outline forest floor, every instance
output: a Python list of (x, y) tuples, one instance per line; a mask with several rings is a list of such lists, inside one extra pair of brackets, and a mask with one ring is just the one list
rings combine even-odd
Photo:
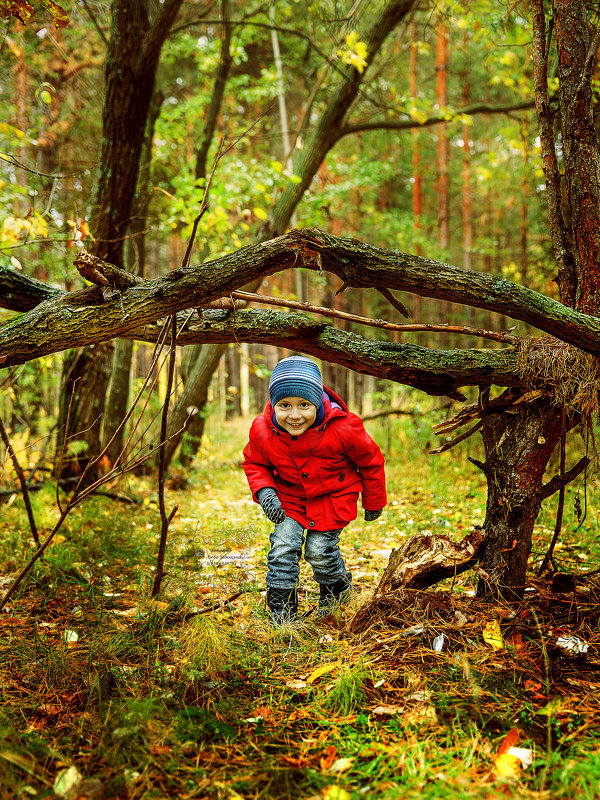
[[(257, 798), (317, 800), (354, 800), (360, 798), (600, 798), (600, 589), (592, 574), (566, 586), (533, 577), (551, 539), (557, 500), (547, 502), (537, 525), (526, 601), (512, 606), (485, 603), (473, 596), (477, 576), (471, 572), (426, 592), (408, 592), (367, 607), (392, 550), (412, 534), (426, 529), (460, 539), (484, 519), (486, 485), (466, 458), (467, 448), (429, 457), (431, 420), (408, 419), (367, 425), (387, 453), (390, 504), (378, 522), (364, 523), (361, 515), (343, 534), (342, 549), (356, 586), (350, 605), (332, 617), (315, 620), (317, 588), (303, 562), (301, 577), (301, 621), (295, 626), (272, 630), (267, 621), (263, 589), (269, 525), (250, 498), (239, 460), (249, 421), (210, 424), (202, 453), (188, 473), (173, 470), (168, 481), (167, 510), (179, 506), (170, 530), (167, 577), (159, 599), (150, 599), (160, 526), (155, 478), (140, 475), (112, 488), (134, 502), (96, 495), (74, 509), (52, 545), (0, 614), (0, 798)], [(563, 533), (556, 549), (557, 564), (565, 573), (590, 574), (600, 565), (597, 531), (598, 482), (593, 477), (568, 489)], [(22, 500), (17, 494), (0, 498), (0, 592), (4, 592), (33, 551)], [(52, 486), (32, 494), (38, 527), (47, 532), (58, 516)]]

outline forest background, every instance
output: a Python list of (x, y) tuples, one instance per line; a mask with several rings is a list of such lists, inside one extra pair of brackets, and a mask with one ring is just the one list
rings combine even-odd
[[(250, 637), (241, 635), (260, 606), (260, 562), (265, 534), (250, 506), (242, 515), (228, 511), (244, 492), (236, 461), (250, 417), (263, 408), (270, 369), (289, 349), (252, 343), (180, 348), (169, 372), (155, 367), (153, 345), (119, 339), (114, 346), (78, 349), (29, 361), (3, 376), (0, 413), (9, 443), (24, 465), (40, 530), (51, 530), (57, 515), (49, 477), (71, 479), (117, 434), (97, 473), (109, 472), (135, 424), (142, 433), (136, 452), (151, 451), (126, 484), (109, 484), (109, 493), (138, 501), (141, 507), (94, 526), (107, 513), (95, 498), (73, 513), (45, 560), (33, 571), (5, 628), (11, 661), (2, 690), (20, 711), (7, 714), (4, 759), (21, 794), (105, 796), (361, 796), (365, 786), (382, 798), (437, 783), (430, 796), (470, 796), (499, 790), (594, 795), (598, 758), (590, 704), (594, 661), (583, 678), (561, 663), (553, 673), (533, 616), (526, 623), (538, 650), (526, 660), (519, 629), (505, 648), (484, 643), (473, 667), (468, 659), (431, 663), (433, 628), (416, 633), (430, 673), (425, 678), (393, 636), (392, 657), (366, 636), (346, 645), (348, 619), (332, 621), (330, 632), (308, 627), (282, 642), (255, 624)], [(299, 3), (263, 5), (227, 3), (148, 4), (140, 20), (126, 2), (68, 7), (69, 26), (59, 27), (38, 8), (32, 19), (7, 20), (2, 44), (0, 242), (3, 276), (29, 276), (41, 299), (85, 286), (72, 263), (81, 245), (143, 279), (160, 277), (188, 262), (208, 261), (283, 232), (290, 223), (503, 277), (558, 299), (540, 140), (532, 91), (530, 9), (486, 3), (407, 4), (373, 54), (362, 35), (393, 3)], [(384, 529), (359, 530), (369, 541), (367, 570), (363, 543), (350, 558), (364, 593), (373, 589), (390, 549), (412, 530), (452, 528), (461, 535), (481, 520), (484, 484), (466, 459), (480, 454), (475, 439), (430, 467), (431, 425), (456, 412), (446, 401), (323, 361), (324, 378), (366, 417), (390, 410), (369, 428), (387, 452), (394, 497), (398, 498)], [(366, 328), (348, 317), (335, 324), (379, 341), (438, 347), (481, 346), (472, 329), (486, 330), (485, 347), (500, 346), (510, 322), (495, 312), (407, 294), (392, 304), (389, 294), (346, 289), (328, 272), (297, 270), (270, 276), (259, 285), (261, 294), (397, 324), (404, 321), (403, 305), (422, 330)], [(171, 446), (162, 451), (169, 501), (181, 507), (167, 557), (170, 584), (162, 600), (149, 601), (149, 582), (141, 578), (159, 538), (137, 539), (165, 516), (164, 497), (156, 499), (153, 451), (167, 423)], [(112, 42), (137, 59), (154, 57), (156, 73), (144, 82), (148, 113), (141, 124), (122, 99), (111, 107), (106, 78)], [(568, 494), (562, 548), (566, 569), (595, 558), (593, 480)], [(2, 475), (7, 532), (3, 587), (31, 553), (31, 522), (15, 492), (18, 477), (7, 453)], [(82, 381), (91, 359), (107, 393), (103, 415), (96, 383), (65, 443), (65, 417), (76, 414), (71, 392), (76, 374)], [(346, 65), (365, 77), (335, 127), (325, 128)], [(106, 160), (107, 124), (138, 141), (139, 175), (121, 152)], [(534, 772), (522, 773), (522, 761), (501, 760), (507, 735), (537, 756)], [(532, 563), (538, 567), (553, 535), (552, 508), (538, 522)], [(97, 235), (128, 191), (133, 197), (122, 234)], [(32, 307), (5, 288), (3, 320)], [(139, 389), (144, 397), (140, 419), (116, 427)], [(463, 615), (480, 633), (500, 612), (488, 610)], [(322, 129), (329, 135), (312, 175), (307, 162)], [(106, 721), (120, 744), (132, 733), (132, 748), (111, 746), (96, 721)], [(193, 375), (211, 376), (204, 396), (188, 397)], [(551, 705), (559, 676), (574, 682), (559, 704)], [(78, 644), (75, 619), (85, 619), (87, 643)], [(449, 714), (455, 691), (464, 701), (464, 714)], [(261, 751), (260, 768), (253, 772), (247, 747)], [(407, 466), (419, 473), (413, 485), (406, 478)], [(515, 678), (514, 658), (528, 663)], [(160, 416), (168, 395), (171, 419)]]

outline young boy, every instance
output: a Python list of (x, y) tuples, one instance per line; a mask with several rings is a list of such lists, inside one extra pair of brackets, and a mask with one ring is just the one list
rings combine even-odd
[(269, 385), (270, 402), (262, 415), (254, 420), (244, 452), (243, 466), (254, 500), (260, 504), (266, 516), (275, 526), (270, 536), (270, 548), (267, 561), (267, 603), (272, 624), (278, 625), (295, 619), (298, 607), (297, 588), (300, 558), (304, 542), (304, 557), (312, 566), (314, 577), (320, 586), (319, 611), (321, 615), (348, 598), (351, 586), (351, 575), (347, 570), (338, 545), (341, 530), (357, 516), (357, 498), (361, 492), (365, 520), (372, 521), (378, 518), (387, 502), (383, 456), (378, 446), (367, 433), (360, 418), (349, 411), (343, 400), (332, 390), (323, 386), (320, 370), (315, 362), (303, 356), (291, 356), (280, 361), (273, 370)]

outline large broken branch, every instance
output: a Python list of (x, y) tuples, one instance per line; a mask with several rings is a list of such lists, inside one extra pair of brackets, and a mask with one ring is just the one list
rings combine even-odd
[(600, 318), (582, 313), (535, 291), (490, 274), (462, 269), (443, 263), (396, 251), (379, 249), (355, 240), (336, 237), (315, 229), (303, 229), (286, 234), (297, 242), (290, 246), (296, 246), (304, 268), (330, 271), (337, 275), (350, 287), (395, 289), (493, 311), (531, 325), (581, 349), (596, 354), (600, 354)]
[(218, 299), (257, 278), (295, 267), (331, 271), (351, 287), (397, 289), (495, 311), (531, 324), (562, 340), (594, 354), (600, 353), (600, 319), (574, 310), (538, 293), (489, 274), (473, 272), (399, 252), (372, 247), (355, 240), (335, 237), (313, 229), (296, 230), (270, 241), (247, 247), (212, 262), (173, 271), (161, 278), (142, 282), (121, 291), (98, 286), (48, 299), (21, 317), (0, 327), (0, 355), (6, 366), (22, 363), (46, 354), (132, 334), (135, 329), (187, 308), (196, 308)]

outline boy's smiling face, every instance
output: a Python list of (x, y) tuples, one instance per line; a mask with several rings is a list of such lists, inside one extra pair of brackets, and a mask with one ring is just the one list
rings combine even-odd
[(304, 432), (315, 422), (317, 411), (316, 406), (310, 402), (302, 398), (296, 397), (285, 397), (275, 404), (274, 408), (275, 416), (277, 423), (289, 433), (296, 436)]

